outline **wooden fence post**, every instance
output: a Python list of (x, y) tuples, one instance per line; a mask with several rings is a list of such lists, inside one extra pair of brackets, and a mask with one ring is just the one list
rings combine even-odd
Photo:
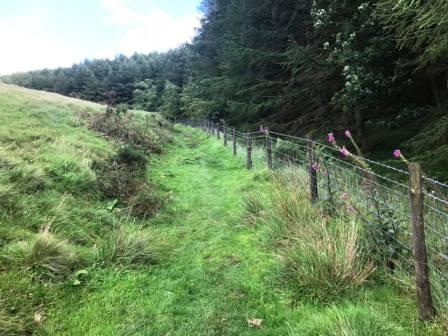
[(223, 135), (224, 141), (224, 145), (226, 148), (227, 144), (227, 140), (228, 142), (227, 135), (227, 128), (228, 127), (224, 126), (224, 131)]
[(410, 197), (412, 228), (413, 252), (414, 258), (417, 296), (419, 315), (422, 320), (428, 320), (434, 317), (435, 311), (433, 306), (430, 283), (429, 276), (429, 272), (425, 239), (424, 216), (424, 197), (422, 185), (422, 173), (420, 165), (416, 163), (410, 163), (409, 165), (410, 179)]
[(252, 139), (250, 135), (247, 135), (247, 169), (251, 169), (252, 167)]
[(233, 153), (235, 157), (237, 154), (237, 148), (236, 135), (236, 131), (234, 128), (232, 132), (233, 140)]
[(212, 122), (212, 136), (214, 136), (215, 130), (215, 124), (216, 123)]
[(309, 171), (310, 189), (311, 199), (313, 203), (316, 203), (318, 199), (318, 191), (317, 176), (317, 172), (314, 165), (315, 161), (314, 146), (312, 142), (308, 141), (307, 145), (308, 157), (309, 165), (308, 169)]
[(266, 147), (267, 159), (267, 163), (268, 169), (272, 170), (273, 165), (272, 156), (272, 144), (271, 139), (269, 135), (266, 135)]
[(217, 125), (217, 138), (219, 141), (220, 137), (220, 128), (218, 123)]

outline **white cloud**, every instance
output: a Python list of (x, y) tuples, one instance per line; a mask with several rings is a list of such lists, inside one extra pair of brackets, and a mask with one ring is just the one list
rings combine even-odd
[(111, 22), (119, 24), (126, 24), (130, 23), (132, 19), (137, 13), (130, 8), (131, 4), (129, 0), (101, 0), (101, 3), (104, 8), (108, 12), (109, 18), (108, 18)]
[(199, 14), (189, 14), (179, 18), (176, 18), (168, 13), (159, 9), (150, 7), (136, 9), (138, 8), (132, 7), (139, 4), (134, 0), (102, 0), (102, 4), (109, 14), (109, 21), (123, 27), (123, 33), (115, 48), (115, 53), (122, 53), (128, 55), (137, 52), (165, 51), (169, 49), (174, 48), (192, 39), (195, 33), (195, 29), (199, 27), (200, 21)]
[[(200, 21), (199, 15), (190, 13), (180, 17), (176, 17), (172, 14), (150, 5), (147, 0), (99, 0), (106, 15), (106, 21), (115, 27), (109, 36), (112, 41), (108, 46), (83, 43), (81, 39), (73, 42), (64, 35), (67, 31), (51, 25), (53, 21), (44, 10), (37, 7), (31, 8), (28, 13), (14, 16), (0, 15), (0, 75), (15, 72), (46, 68), (52, 68), (68, 66), (81, 61), (86, 57), (103, 58), (112, 58), (118, 54), (131, 55), (135, 52), (147, 53), (154, 51), (166, 51), (192, 39)], [(105, 24), (104, 17), (98, 19), (98, 24)], [(92, 35), (85, 39), (91, 41)], [(101, 39), (101, 35), (95, 38)]]
[(46, 25), (46, 18), (43, 12), (38, 11), (34, 11), (30, 14), (25, 16), (7, 17), (2, 17), (0, 21), (0, 44), (2, 47), (2, 52), (0, 52), (0, 74), (5, 74), (20, 71), (25, 71), (50, 67), (71, 65), (74, 61), (73, 56), (78, 53), (68, 44), (62, 46), (56, 37)]

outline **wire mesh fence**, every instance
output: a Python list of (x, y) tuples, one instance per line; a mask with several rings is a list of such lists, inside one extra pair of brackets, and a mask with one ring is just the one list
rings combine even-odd
[[(334, 211), (342, 209), (360, 218), (366, 229), (369, 239), (371, 255), (375, 256), (377, 264), (386, 268), (387, 272), (394, 274), (398, 273), (416, 278), (417, 296), (421, 318), (430, 318), (433, 314), (431, 297), (439, 309), (448, 309), (448, 185), (425, 176), (421, 176), (421, 183), (413, 184), (410, 171), (400, 169), (356, 155), (342, 156), (337, 148), (308, 139), (264, 130), (253, 132), (241, 132), (224, 124), (202, 119), (181, 120), (182, 124), (201, 129), (218, 139), (238, 157), (246, 161), (247, 168), (267, 168), (277, 170), (290, 166), (306, 170), (309, 176), (307, 182), (311, 199)], [(422, 307), (422, 300), (428, 300), (428, 294), (430, 299), (425, 303), (431, 307)]]

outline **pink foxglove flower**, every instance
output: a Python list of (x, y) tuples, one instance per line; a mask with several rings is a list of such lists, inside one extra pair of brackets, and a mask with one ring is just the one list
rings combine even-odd
[(356, 210), (349, 204), (346, 204), (346, 210), (348, 213), (352, 213)]
[(333, 133), (331, 132), (332, 133), (328, 133), (328, 141), (333, 144), (334, 142), (335, 144), (335, 138)]
[(401, 158), (402, 155), (400, 149), (396, 149), (393, 153), (394, 157), (398, 159)]
[(347, 138), (351, 138), (352, 136), (351, 137), (351, 132), (348, 130), (345, 131), (345, 135)]
[(311, 166), (314, 171), (318, 172), (320, 169), (320, 164), (317, 162), (313, 162)]
[(350, 153), (345, 147), (344, 145), (340, 150), (340, 152), (343, 156), (347, 157), (351, 154)]
[(266, 135), (269, 135), (269, 131), (267, 127), (264, 128), (261, 124), (260, 128), (260, 132)]

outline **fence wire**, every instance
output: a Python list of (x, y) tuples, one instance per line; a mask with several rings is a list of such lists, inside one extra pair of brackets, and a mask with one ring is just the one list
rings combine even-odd
[[(408, 184), (409, 172), (361, 157), (352, 154), (349, 158), (343, 157), (336, 148), (309, 139), (262, 130), (254, 132), (241, 132), (224, 124), (202, 119), (181, 120), (182, 124), (201, 129), (224, 143), (226, 138), (227, 147), (235, 152), (238, 157), (247, 161), (247, 155), (251, 156), (251, 165), (255, 168), (267, 167), (270, 156), (272, 162), (271, 169), (276, 170), (291, 166), (307, 170), (316, 175), (317, 183), (318, 199), (334, 211), (344, 211), (359, 216), (365, 225), (372, 251), (388, 269), (390, 273), (399, 272), (412, 276), (415, 270), (415, 263), (412, 251), (411, 213), (409, 200), (410, 188)], [(437, 303), (447, 308), (448, 302), (448, 185), (423, 175), (424, 210), (426, 245), (431, 284)]]

